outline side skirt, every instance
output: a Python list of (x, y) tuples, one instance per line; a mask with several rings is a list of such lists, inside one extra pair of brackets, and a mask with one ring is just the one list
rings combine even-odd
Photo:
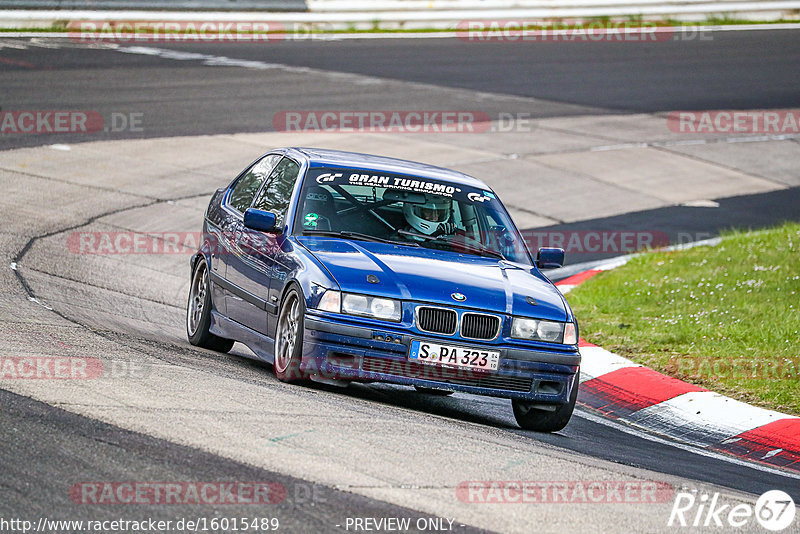
[(254, 352), (257, 358), (268, 363), (274, 363), (274, 339), (255, 331), (224, 316), (212, 309), (211, 316), (210, 332), (214, 334), (227, 339), (231, 339), (243, 343)]

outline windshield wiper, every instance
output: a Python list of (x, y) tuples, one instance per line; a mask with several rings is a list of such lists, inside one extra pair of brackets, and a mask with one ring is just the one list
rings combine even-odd
[(442, 240), (441, 236), (434, 236), (426, 235), (408, 231), (401, 229), (397, 230), (398, 234), (404, 235), (412, 237), (421, 239), (427, 241), (431, 241)]
[(458, 247), (462, 247), (468, 252), (472, 252), (481, 253), (499, 259), (505, 259), (503, 254), (495, 250), (489, 248), (479, 243), (469, 244), (465, 242), (459, 242), (457, 245), (443, 235), (437, 236), (433, 236), (415, 233), (400, 229), (398, 233), (402, 235), (405, 235), (421, 239), (427, 242), (437, 242), (447, 244), (454, 248)]
[(505, 260), (505, 256), (500, 252), (489, 248), (481, 244), (477, 243), (473, 244), (459, 243), (459, 246), (463, 246), (467, 251), (472, 252), (476, 252), (499, 259)]
[(411, 242), (404, 242), (387, 239), (358, 232), (346, 231), (313, 230), (312, 230), (304, 230), (303, 235), (317, 235), (329, 237), (341, 237), (359, 240), (392, 244), (416, 247), (421, 246), (417, 243)]

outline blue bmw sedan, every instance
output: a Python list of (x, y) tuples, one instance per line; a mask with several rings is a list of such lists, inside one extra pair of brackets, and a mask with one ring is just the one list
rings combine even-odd
[(562, 265), (565, 253), (560, 249), (540, 248), (534, 259), (498, 196), (482, 181), (458, 172), (403, 160), (323, 149), (287, 148), (270, 151), (251, 164), (227, 186), (215, 191), (205, 214), (202, 244), (191, 259), (191, 279), (186, 326), (190, 343), (226, 353), (236, 341), (246, 344), (258, 358), (273, 364), (276, 376), (283, 381), (313, 380), (330, 383), (385, 382), (414, 386), (422, 393), (447, 395), (455, 391), (510, 399), (517, 423), (524, 429), (548, 432), (563, 429), (572, 415), (578, 391), (580, 362), (577, 323), (563, 296), (541, 271)]

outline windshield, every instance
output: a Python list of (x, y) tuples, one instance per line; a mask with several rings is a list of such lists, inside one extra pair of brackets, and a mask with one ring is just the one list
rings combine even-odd
[(530, 258), (519, 234), (503, 206), (491, 191), (423, 178), (368, 170), (325, 168), (313, 168), (308, 171), (301, 193), (295, 226), (297, 234), (342, 235), (349, 238), (392, 242), (497, 258), (530, 265)]

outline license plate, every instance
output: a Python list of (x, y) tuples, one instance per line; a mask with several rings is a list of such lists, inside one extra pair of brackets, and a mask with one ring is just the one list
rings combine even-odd
[(499, 351), (494, 351), (475, 348), (442, 344), (412, 340), (408, 358), (413, 361), (426, 364), (450, 367), (477, 369), (495, 372), (498, 368), (500, 355)]

